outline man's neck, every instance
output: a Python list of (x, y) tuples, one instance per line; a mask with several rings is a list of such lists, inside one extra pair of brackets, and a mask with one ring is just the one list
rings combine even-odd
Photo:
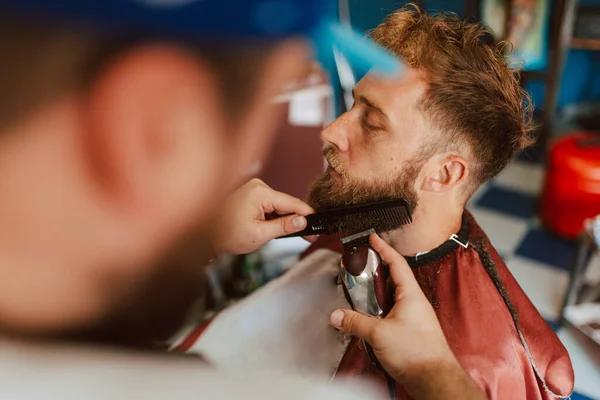
[(382, 235), (382, 238), (401, 254), (404, 256), (413, 256), (419, 253), (427, 252), (436, 248), (448, 240), (452, 234), (456, 234), (460, 230), (464, 209), (461, 207), (439, 206), (435, 204), (425, 205), (422, 201), (413, 216), (413, 223), (388, 233)]

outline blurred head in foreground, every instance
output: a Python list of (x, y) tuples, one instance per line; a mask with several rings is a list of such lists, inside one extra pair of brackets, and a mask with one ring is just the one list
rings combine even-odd
[[(107, 32), (15, 15), (1, 15), (0, 50), (3, 61), (0, 67), (0, 210), (0, 329), (24, 332), (53, 332), (74, 329), (107, 319), (119, 319), (112, 310), (126, 310), (134, 301), (131, 289), (155, 283), (167, 286), (172, 275), (155, 267), (156, 273), (147, 275), (158, 259), (208, 222), (221, 198), (245, 178), (245, 173), (266, 155), (278, 116), (269, 101), (285, 83), (296, 78), (305, 69), (309, 54), (304, 42), (292, 39), (270, 44), (245, 43), (237, 48), (217, 42), (211, 45), (159, 37), (113, 35)], [(148, 290), (145, 300), (158, 302)], [(176, 301), (185, 293), (163, 299)], [(200, 273), (190, 270), (186, 279)], [(150, 308), (146, 313), (160, 312)]]

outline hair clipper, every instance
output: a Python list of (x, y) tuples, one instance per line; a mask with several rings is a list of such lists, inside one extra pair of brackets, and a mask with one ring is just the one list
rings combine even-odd
[[(384, 318), (392, 307), (392, 297), (388, 290), (387, 284), (389, 276), (389, 267), (383, 263), (380, 256), (369, 244), (369, 236), (375, 232), (374, 228), (342, 239), (344, 250), (339, 266), (339, 276), (346, 298), (355, 311), (377, 318)], [(368, 355), (375, 366), (381, 368), (369, 345), (363, 342)]]

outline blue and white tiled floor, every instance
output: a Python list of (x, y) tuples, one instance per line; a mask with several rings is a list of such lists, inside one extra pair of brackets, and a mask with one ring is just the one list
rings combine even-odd
[(596, 363), (590, 354), (589, 344), (573, 332), (571, 328), (558, 328), (557, 323), (561, 305), (568, 283), (568, 272), (575, 252), (575, 243), (558, 237), (542, 228), (537, 215), (537, 204), (543, 182), (544, 169), (542, 164), (521, 158), (514, 161), (495, 179), (484, 186), (475, 194), (469, 203), (468, 208), (485, 231), (494, 245), (521, 286), (550, 325), (559, 330), (558, 334), (570, 354), (575, 370), (575, 393), (571, 399), (591, 399), (600, 400), (600, 364)]

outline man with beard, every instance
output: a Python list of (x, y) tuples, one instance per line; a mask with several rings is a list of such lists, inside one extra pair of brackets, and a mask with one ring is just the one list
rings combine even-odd
[[(489, 397), (495, 399), (514, 398), (541, 399), (570, 396), (573, 386), (573, 370), (566, 350), (520, 288), (479, 226), (465, 209), (465, 204), (480, 185), (500, 172), (516, 152), (530, 144), (531, 125), (527, 99), (514, 71), (507, 65), (499, 48), (485, 43), (485, 32), (480, 26), (464, 23), (451, 16), (432, 17), (415, 10), (401, 10), (394, 13), (371, 33), (374, 39), (411, 66), (403, 78), (390, 82), (366, 75), (354, 89), (354, 107), (323, 130), (324, 154), (329, 164), (327, 172), (314, 183), (308, 203), (318, 210), (399, 198), (406, 198), (413, 212), (413, 224), (381, 235), (385, 241), (405, 257), (434, 308), (453, 351), (463, 366)], [(354, 340), (347, 349), (338, 369), (337, 377), (363, 375), (383, 377), (370, 363), (359, 341)], [(365, 316), (339, 310), (333, 317), (333, 323), (348, 332), (360, 332)], [(308, 251), (326, 245), (323, 240)], [(398, 386), (397, 391), (402, 398), (403, 389)]]
[[(520, 86), (517, 73), (508, 66), (499, 47), (487, 43), (487, 33), (480, 26), (466, 23), (447, 15), (431, 16), (413, 8), (396, 11), (371, 33), (374, 40), (402, 59), (409, 67), (402, 77), (390, 80), (367, 75), (354, 88), (354, 107), (323, 130), (324, 154), (329, 164), (326, 173), (316, 181), (309, 196), (309, 202), (317, 211), (404, 197), (411, 206), (414, 221), (411, 225), (383, 234), (382, 238), (405, 257), (422, 289), (434, 308), (451, 348), (461, 364), (491, 399), (538, 399), (567, 398), (573, 390), (573, 370), (568, 353), (518, 285), (481, 229), (465, 209), (466, 203), (479, 186), (499, 173), (516, 153), (531, 144), (531, 112), (526, 94)], [(386, 378), (385, 374), (371, 363), (360, 340), (317, 343), (310, 335), (310, 320), (321, 316), (304, 316), (302, 308), (289, 306), (285, 312), (295, 315), (307, 337), (304, 341), (295, 337), (288, 339), (299, 344), (298, 354), (281, 356), (297, 367), (323, 373), (335, 371), (336, 379), (361, 377), (375, 380), (393, 398), (410, 398), (405, 387)], [(334, 276), (342, 247), (339, 238), (322, 237), (305, 253), (304, 258), (288, 276), (267, 288), (276, 300), (286, 280), (304, 284), (317, 274)], [(368, 340), (386, 335), (385, 330), (374, 330), (368, 317), (349, 310), (338, 310), (332, 314), (331, 323), (343, 331)], [(282, 360), (256, 360), (249, 350), (236, 348), (213, 353), (215, 359), (238, 353), (240, 367), (263, 363), (285, 364)], [(231, 312), (206, 330), (206, 343), (212, 343)], [(336, 296), (314, 300), (325, 309), (336, 307), (342, 296), (339, 289)], [(393, 346), (374, 346), (374, 352), (379, 359), (396, 356)], [(266, 310), (269, 302), (263, 294), (262, 298), (254, 299), (255, 304)], [(305, 353), (316, 352), (320, 360), (309, 360)], [(273, 343), (280, 344), (266, 332), (260, 332)], [(349, 234), (358, 230), (351, 224), (346, 227)], [(251, 300), (244, 305), (251, 310)], [(203, 348), (202, 339), (196, 347)]]
[[(263, 161), (278, 117), (270, 100), (284, 85), (300, 77), (311, 56), (306, 38), (330, 18), (323, 3), (246, 1), (227, 8), (217, 1), (51, 1), (0, 1), (0, 53), (4, 56), (0, 69), (0, 317), (0, 398), (120, 399), (209, 398), (372, 399), (365, 390), (337, 390), (320, 381), (268, 376), (277, 383), (267, 388), (264, 377), (226, 375), (212, 370), (197, 357), (108, 350), (104, 347), (83, 346), (88, 340), (147, 346), (167, 335), (202, 288), (202, 263), (173, 262), (192, 244), (193, 256), (205, 263), (216, 252), (249, 252), (273, 238), (302, 229), (312, 209), (302, 201), (273, 190), (258, 180), (249, 181), (231, 196), (226, 196), (247, 179), (255, 164)], [(426, 370), (445, 373), (433, 384), (427, 383), (421, 393), (455, 390), (470, 392), (473, 400), (482, 396), (451, 354), (432, 310), (400, 256), (380, 240), (378, 246), (408, 298), (421, 305), (432, 333), (425, 338), (432, 350), (390, 361), (396, 370), (432, 356), (443, 365), (430, 365)], [(352, 35), (337, 37), (366, 46), (389, 64), (398, 65), (394, 59)], [(423, 339), (415, 325), (400, 321), (393, 329)], [(230, 43), (232, 30), (237, 39), (258, 35), (256, 42)], [(213, 37), (228, 36), (211, 47), (202, 40), (209, 32)], [(284, 18), (272, 27), (270, 17), (276, 12)], [(403, 315), (405, 301), (396, 304), (397, 316)], [(264, 216), (271, 212), (285, 214), (271, 221)], [(376, 65), (371, 57), (361, 57), (365, 64)], [(69, 340), (69, 345), (48, 340)]]

